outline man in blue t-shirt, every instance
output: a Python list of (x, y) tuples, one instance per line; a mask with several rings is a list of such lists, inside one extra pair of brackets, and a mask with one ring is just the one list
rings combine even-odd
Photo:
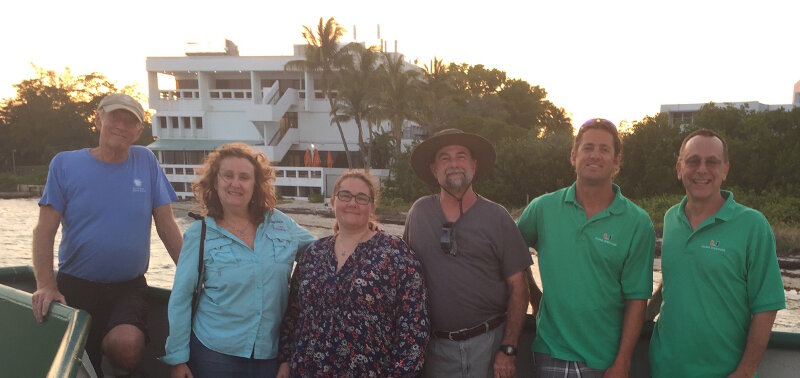
[[(33, 260), (37, 289), (32, 298), (33, 313), (37, 321), (43, 322), (53, 301), (85, 310), (92, 316), (92, 324), (85, 348), (98, 375), (102, 376), (101, 362), (104, 353), (115, 369), (131, 371), (138, 365), (147, 337), (147, 314), (145, 273), (148, 267), (151, 221), (155, 220), (156, 229), (173, 261), (177, 261), (182, 242), (180, 231), (174, 219), (170, 203), (178, 199), (152, 152), (142, 146), (131, 146), (139, 137), (143, 129), (144, 110), (136, 100), (125, 94), (111, 94), (104, 97), (98, 107), (95, 122), (99, 135), (99, 147), (58, 153), (52, 160), (40, 206), (39, 219), (33, 235)], [(59, 270), (57, 277), (53, 271), (53, 255), (54, 239), (60, 223), (62, 227), (62, 239), (58, 250)]]

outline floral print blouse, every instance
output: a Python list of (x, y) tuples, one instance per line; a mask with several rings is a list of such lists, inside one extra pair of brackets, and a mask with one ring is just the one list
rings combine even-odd
[(421, 375), (425, 348), (429, 337), (429, 325), (425, 303), (425, 291), (420, 263), (408, 245), (398, 237), (379, 231), (369, 240), (359, 244), (338, 272), (334, 249), (335, 237), (331, 236), (319, 240), (310, 246), (302, 256), (291, 279), (288, 308), (281, 325), (279, 362), (289, 362), (291, 376), (382, 377), (404, 377)]

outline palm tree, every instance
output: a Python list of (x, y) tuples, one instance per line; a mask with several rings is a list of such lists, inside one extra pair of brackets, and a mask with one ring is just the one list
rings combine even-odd
[(448, 67), (441, 59), (434, 57), (430, 64), (425, 64), (424, 66), (422, 90), (416, 107), (417, 113), (415, 117), (421, 126), (429, 133), (433, 133), (441, 129), (453, 118), (449, 112), (454, 108), (453, 104), (452, 93), (454, 89)]
[[(351, 56), (346, 48), (340, 48), (339, 42), (345, 31), (331, 16), (324, 24), (321, 16), (316, 31), (308, 26), (303, 26), (304, 30), (302, 34), (307, 43), (305, 54), (305, 60), (295, 60), (286, 63), (285, 69), (290, 70), (310, 72), (321, 72), (321, 83), (324, 96), (328, 99), (331, 109), (332, 120), (337, 126), (344, 148), (349, 168), (353, 167), (351, 156), (341, 125), (340, 121), (336, 115), (337, 108), (331, 95), (332, 85), (332, 79), (336, 70), (346, 65)], [(306, 97), (314, 95), (306, 92)]]
[(337, 72), (338, 86), (338, 93), (334, 102), (335, 106), (331, 113), (333, 117), (332, 122), (339, 122), (354, 121), (358, 129), (358, 142), (363, 159), (364, 169), (369, 171), (372, 157), (372, 144), (365, 142), (363, 123), (367, 122), (368, 141), (373, 141), (373, 129), (374, 109), (377, 101), (376, 80), (378, 65), (377, 47), (366, 48), (358, 43), (349, 45), (348, 50), (353, 52), (353, 59), (349, 65), (343, 67)]
[(395, 158), (401, 154), (401, 144), (403, 133), (403, 124), (405, 120), (414, 119), (415, 105), (419, 96), (420, 83), (419, 72), (414, 69), (406, 69), (402, 54), (391, 54), (383, 52), (384, 61), (379, 71), (380, 75), (382, 91), (379, 102), (380, 114), (390, 122), (395, 151)]

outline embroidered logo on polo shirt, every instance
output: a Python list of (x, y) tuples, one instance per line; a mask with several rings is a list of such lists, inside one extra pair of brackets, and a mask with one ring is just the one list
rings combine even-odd
[(134, 186), (132, 191), (135, 192), (143, 192), (147, 191), (142, 186), (142, 182), (140, 179), (136, 178), (133, 181)]
[(727, 250), (723, 248), (720, 248), (720, 241), (711, 239), (707, 245), (702, 245), (701, 248), (705, 249), (709, 249), (715, 251), (724, 252)]
[(594, 239), (603, 243), (616, 247), (617, 245), (616, 243), (612, 242), (613, 237), (611, 234), (607, 233), (603, 233), (603, 234), (602, 238), (596, 236)]

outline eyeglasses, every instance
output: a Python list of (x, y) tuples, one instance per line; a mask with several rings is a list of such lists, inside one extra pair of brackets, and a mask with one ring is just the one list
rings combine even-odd
[(349, 191), (345, 190), (341, 190), (336, 193), (336, 197), (340, 200), (346, 202), (351, 202), (354, 197), (357, 204), (366, 205), (370, 204), (373, 200), (373, 198), (367, 194), (361, 193), (355, 195)]
[(616, 130), (616, 125), (614, 124), (610, 121), (606, 119), (600, 118), (593, 118), (583, 123), (580, 127), (582, 130), (582, 128), (594, 125), (599, 126), (605, 126), (610, 127), (615, 130)]
[(453, 222), (447, 222), (442, 225), (442, 231), (443, 233), (440, 238), (440, 246), (443, 252), (448, 255), (452, 256), (456, 256), (457, 252), (457, 248), (455, 236), (455, 230)]

